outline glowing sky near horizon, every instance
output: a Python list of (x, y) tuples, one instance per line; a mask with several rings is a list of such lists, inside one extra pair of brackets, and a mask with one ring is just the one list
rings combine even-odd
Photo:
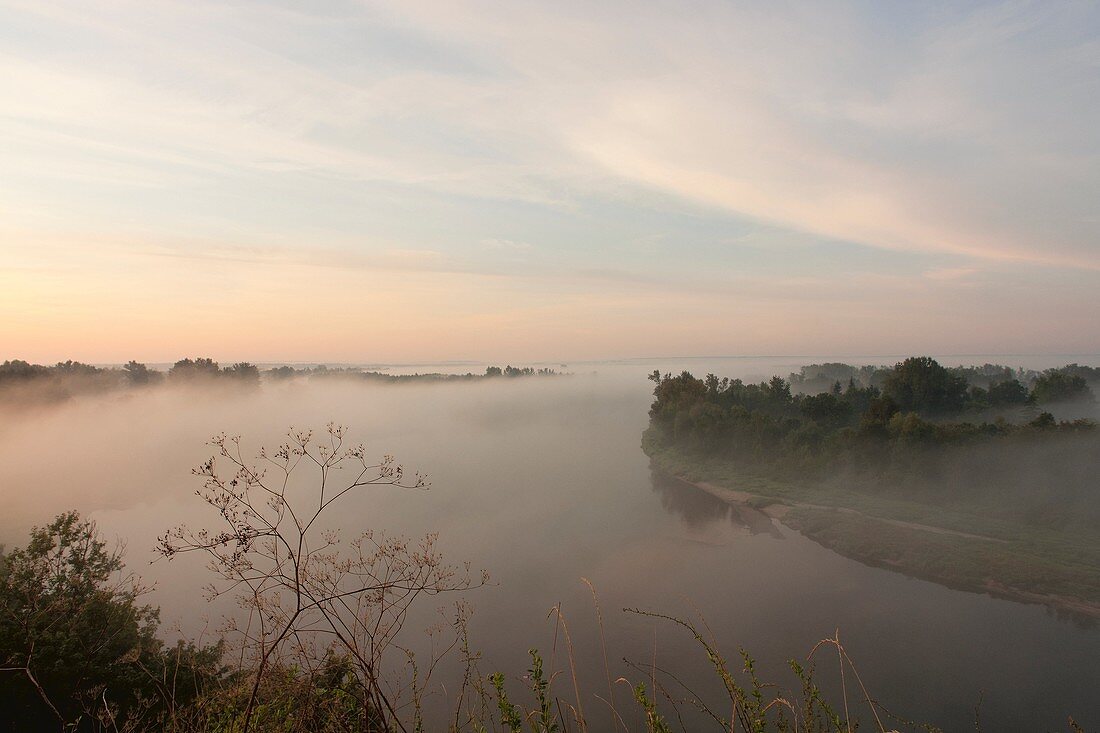
[(1100, 5), (1087, 2), (925, 3), (799, 2), (280, 2), (173, 0), (89, 2), (0, 0), (0, 358), (166, 361), (197, 353), (228, 360), (425, 361), (451, 359), (533, 361), (681, 354), (1100, 353)]

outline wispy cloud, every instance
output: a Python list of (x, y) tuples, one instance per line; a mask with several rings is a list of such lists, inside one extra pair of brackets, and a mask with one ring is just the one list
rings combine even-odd
[[(110, 6), (16, 4), (14, 13), (26, 23), (72, 25), (90, 33), (87, 54), (105, 46), (112, 54), (91, 65), (79, 54), (25, 40), (0, 62), (7, 89), (0, 107), (7, 135), (28, 151), (13, 161), (25, 176), (36, 163), (75, 180), (169, 185), (188, 178), (241, 172), (316, 174), (475, 195), (547, 202), (595, 189), (607, 194), (626, 181), (793, 229), (878, 247), (939, 251), (1078, 267), (1100, 268), (1090, 194), (1100, 183), (1095, 127), (1100, 123), (1100, 14), (1080, 5), (1017, 3), (929, 14), (899, 5), (862, 13), (847, 5), (735, 6), (707, 2), (636, 9), (525, 3), (493, 8), (477, 3), (379, 3), (337, 14), (283, 12), (255, 2), (232, 6), (164, 1)], [(428, 63), (432, 53), (448, 54), (454, 68)]]

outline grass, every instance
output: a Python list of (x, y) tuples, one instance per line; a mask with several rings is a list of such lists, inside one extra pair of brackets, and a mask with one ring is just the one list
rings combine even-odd
[[(495, 695), (498, 720), (476, 719), (473, 730), (501, 730), (507, 733), (584, 733), (595, 730), (671, 733), (675, 730), (710, 730), (750, 733), (849, 733), (861, 729), (860, 715), (869, 729), (880, 733), (919, 730), (936, 733), (936, 726), (909, 721), (890, 712), (872, 696), (838, 635), (820, 640), (803, 660), (787, 660), (791, 674), (789, 687), (760, 679), (754, 659), (743, 647), (732, 662), (719, 650), (705, 620), (692, 621), (642, 609), (625, 608), (626, 613), (652, 619), (662, 630), (694, 637), (702, 662), (709, 668), (723, 693), (716, 695), (701, 695), (686, 685), (680, 676), (656, 664), (623, 660), (637, 676), (616, 678), (614, 682), (605, 658), (605, 673), (609, 687), (607, 697), (581, 689), (572, 663), (567, 670), (545, 671), (542, 657), (536, 648), (529, 651), (533, 663), (521, 681), (521, 696), (511, 695), (507, 678), (498, 672), (488, 678)], [(831, 668), (835, 662), (840, 694), (829, 698), (817, 684), (815, 670), (819, 661)], [(583, 699), (604, 704), (599, 716), (610, 712), (610, 727), (590, 721), (584, 710)], [(634, 705), (617, 704), (612, 686), (625, 686)], [(557, 696), (553, 690), (554, 680), (561, 675), (572, 696)], [(568, 634), (562, 636), (569, 660), (575, 655)], [(602, 615), (593, 589), (596, 611), (602, 633)], [(560, 608), (551, 612), (564, 627)], [(557, 635), (550, 659), (558, 655)], [(482, 704), (479, 709), (490, 710), (491, 706)]]

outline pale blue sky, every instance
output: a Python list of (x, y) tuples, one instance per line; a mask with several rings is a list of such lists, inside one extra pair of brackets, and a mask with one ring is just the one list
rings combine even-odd
[(220, 2), (0, 2), (0, 309), (0, 358), (169, 359), (199, 351), (219, 358), (399, 361), (435, 359), (559, 360), (668, 354), (847, 353), (1094, 353), (1100, 350), (1100, 10), (1096, 3), (702, 3)]

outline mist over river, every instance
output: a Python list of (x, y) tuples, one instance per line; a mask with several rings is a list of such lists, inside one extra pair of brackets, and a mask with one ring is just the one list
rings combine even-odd
[[(644, 376), (654, 369), (757, 379), (786, 374), (822, 358), (674, 359), (570, 365), (573, 376), (422, 384), (363, 384), (339, 379), (274, 382), (244, 394), (163, 388), (85, 399), (11, 416), (0, 427), (0, 541), (21, 544), (30, 526), (72, 507), (95, 518), (105, 535), (126, 541), (128, 566), (156, 586), (149, 601), (160, 606), (167, 636), (174, 625), (193, 636), (232, 607), (207, 604), (200, 589), (212, 579), (197, 556), (151, 563), (156, 536), (175, 524), (212, 525), (212, 511), (193, 494), (201, 483), (189, 471), (213, 453), (206, 441), (216, 433), (240, 434), (248, 456), (280, 442), (289, 427), (322, 430), (329, 420), (349, 426), (351, 441), (365, 443), (368, 455), (394, 454), (401, 463), (430, 477), (430, 491), (371, 486), (344, 504), (337, 523), (346, 538), (370, 527), (414, 536), (436, 531), (445, 558), (489, 571), (492, 585), (470, 592), (472, 645), (483, 652), (482, 671), (521, 675), (528, 665), (527, 648), (537, 645), (549, 659), (556, 631), (548, 611), (559, 602), (569, 625), (582, 684), (603, 695), (607, 689), (591, 593), (581, 578), (592, 581), (603, 609), (612, 678), (641, 676), (621, 661), (656, 662), (719, 701), (722, 692), (699, 647), (680, 628), (620, 611), (633, 606), (685, 617), (703, 617), (731, 660), (742, 645), (757, 659), (761, 676), (789, 687), (796, 683), (784, 660), (805, 657), (817, 641), (837, 630), (872, 695), (897, 714), (954, 730), (973, 729), (976, 704), (985, 731), (1065, 729), (1070, 714), (1087, 730), (1100, 728), (1100, 627), (1046, 609), (951, 589), (846, 559), (751, 510), (731, 507), (688, 485), (653, 474), (639, 444), (652, 395)], [(1095, 365), (1097, 357), (945, 357), (944, 364), (993, 362), (1038, 369), (1074, 361)], [(424, 648), (422, 629), (448, 599), (429, 599), (405, 629), (410, 646)], [(826, 689), (835, 689), (836, 655), (819, 652), (819, 673)], [(590, 696), (585, 709), (595, 731), (610, 725), (605, 709)], [(853, 363), (894, 363), (891, 357), (828, 357)], [(450, 689), (454, 664), (440, 667), (438, 682)], [(571, 682), (560, 677), (554, 689), (571, 698)], [(560, 638), (555, 668), (567, 668)], [(615, 694), (625, 704), (630, 690), (620, 684)], [(483, 365), (458, 365), (452, 371), (483, 370)], [(441, 367), (418, 366), (405, 371), (441, 371)]]

